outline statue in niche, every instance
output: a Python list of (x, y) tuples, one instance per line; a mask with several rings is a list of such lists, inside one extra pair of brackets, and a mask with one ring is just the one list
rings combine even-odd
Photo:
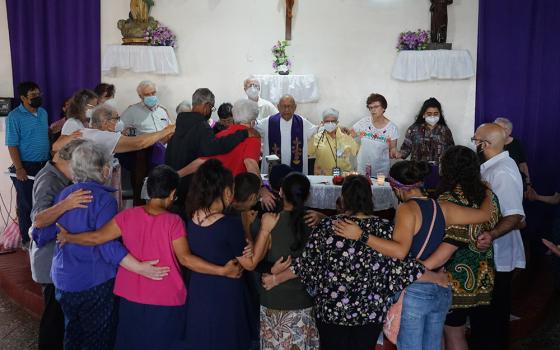
[(448, 19), (447, 10), (447, 6), (453, 3), (453, 0), (430, 0), (431, 2), (430, 10), (431, 14), (431, 43), (446, 43), (447, 35)]
[(117, 26), (120, 30), (123, 37), (123, 45), (146, 45), (148, 41), (144, 38), (146, 29), (150, 27), (155, 28), (158, 22), (153, 17), (149, 16), (150, 11), (154, 4), (154, 0), (130, 0), (130, 7), (129, 18), (125, 20), (123, 19), (118, 21)]

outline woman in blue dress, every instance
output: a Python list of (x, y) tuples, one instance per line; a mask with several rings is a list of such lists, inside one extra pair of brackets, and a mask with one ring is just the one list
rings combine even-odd
[[(264, 214), (259, 234), (256, 240), (253, 254), (243, 255), (246, 244), (242, 222), (238, 216), (227, 216), (222, 213), (231, 204), (233, 197), (233, 175), (217, 160), (212, 159), (205, 162), (194, 175), (186, 203), (188, 217), (187, 236), (192, 253), (211, 263), (225, 265), (230, 259), (237, 259), (246, 270), (252, 270), (265, 253), (264, 247), (278, 219), (277, 215)], [(187, 318), (186, 337), (187, 349), (224, 350), (250, 350), (256, 343), (257, 339), (252, 339), (251, 324), (251, 306), (246, 283), (241, 279), (233, 279), (193, 272), (191, 276), (187, 301)]]

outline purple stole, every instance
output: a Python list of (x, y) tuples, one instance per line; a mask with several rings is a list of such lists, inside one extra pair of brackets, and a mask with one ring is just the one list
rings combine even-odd
[[(303, 128), (303, 119), (301, 116), (294, 114), (292, 118), (291, 135), (290, 139), (291, 145), (291, 157), (289, 165), (295, 171), (303, 172), (303, 164), (302, 153), (304, 137)], [(268, 123), (268, 140), (269, 154), (274, 154), (281, 158), (281, 148), (282, 144), (280, 128), (280, 122), (281, 116), (279, 113), (270, 117)]]

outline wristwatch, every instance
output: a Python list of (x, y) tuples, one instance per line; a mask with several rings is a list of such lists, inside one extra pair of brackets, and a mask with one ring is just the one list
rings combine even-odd
[(369, 244), (368, 243), (369, 237), (369, 233), (363, 230), (361, 235), (359, 239), (359, 243), (360, 242), (365, 245)]

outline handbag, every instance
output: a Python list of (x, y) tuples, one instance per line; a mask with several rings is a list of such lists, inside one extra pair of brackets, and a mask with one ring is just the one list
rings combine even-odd
[[(403, 299), (405, 294), (405, 290), (403, 290), (400, 295), (396, 303), (395, 303), (390, 307), (385, 320), (383, 330), (385, 336), (391, 343), (396, 344), (399, 330), (400, 326), (402, 309), (403, 305)], [(435, 200), (432, 199), (433, 209), (433, 214), (431, 223), (430, 228), (422, 247), (416, 257), (418, 260), (422, 255), (430, 239), (433, 229), (437, 212)]]
[(0, 236), (0, 245), (2, 245), (5, 252), (11, 250), (16, 249), (22, 246), (22, 242), (18, 222), (15, 220), (11, 219), (11, 221)]

